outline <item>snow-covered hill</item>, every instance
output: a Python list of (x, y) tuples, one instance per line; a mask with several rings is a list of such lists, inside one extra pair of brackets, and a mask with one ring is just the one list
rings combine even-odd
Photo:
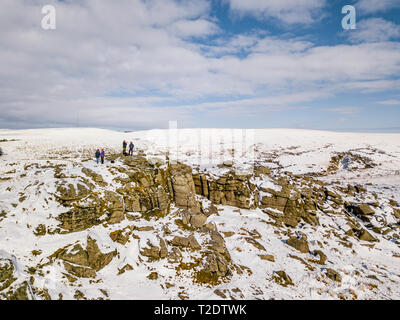
[[(400, 134), (366, 134), (284, 129), (241, 130), (237, 129), (199, 129), (155, 130), (126, 133), (107, 130), (78, 128), (74, 129), (0, 130), (0, 219), (0, 299), (220, 299), (400, 299), (400, 191)], [(121, 155), (123, 139), (135, 143), (134, 155), (126, 157)], [(97, 148), (105, 148), (106, 160), (104, 165), (95, 163), (94, 153)]]

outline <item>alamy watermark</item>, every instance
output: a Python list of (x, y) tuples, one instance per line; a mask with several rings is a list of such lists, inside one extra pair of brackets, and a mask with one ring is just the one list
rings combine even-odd
[(42, 7), (42, 11), (41, 11), (44, 16), (41, 21), (41, 27), (45, 30), (55, 30), (56, 28), (56, 10), (54, 6), (50, 5), (47, 5)]
[(255, 156), (255, 129), (190, 129), (190, 132), (185, 129), (178, 129), (178, 121), (169, 121), (169, 128), (167, 134), (167, 153), (169, 161), (177, 162), (181, 162), (189, 158), (195, 163), (205, 168), (223, 164), (234, 167), (236, 163), (242, 169), (248, 170), (254, 168)]
[[(41, 21), (41, 25), (44, 30), (56, 30), (56, 9), (52, 4), (43, 6), (41, 11), (44, 16), (43, 16)], [(343, 18), (341, 23), (343, 29), (347, 30), (352, 29), (356, 29), (356, 10), (354, 6), (350, 5), (346, 5), (342, 7), (342, 14), (347, 14)]]
[(348, 30), (352, 29), (352, 30), (356, 29), (356, 11), (355, 7), (350, 5), (347, 5), (342, 8), (342, 14), (347, 14), (343, 17), (342, 22), (342, 28), (346, 30)]

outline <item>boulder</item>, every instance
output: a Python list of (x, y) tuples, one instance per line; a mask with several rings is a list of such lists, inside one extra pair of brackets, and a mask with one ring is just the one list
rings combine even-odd
[(203, 214), (199, 213), (201, 214), (196, 214), (191, 216), (190, 219), (190, 223), (193, 227), (198, 228), (199, 228), (205, 225), (206, 224), (207, 216)]
[(285, 271), (281, 270), (279, 271), (275, 271), (273, 277), (274, 281), (280, 285), (285, 287), (289, 285), (294, 285), (292, 280), (289, 275), (287, 275)]
[(286, 244), (294, 248), (302, 253), (307, 253), (309, 252), (309, 248), (306, 236), (304, 234), (300, 234), (297, 236), (289, 238), (286, 242)]
[(176, 236), (172, 239), (171, 244), (172, 245), (182, 247), (189, 247), (195, 250), (197, 250), (201, 248), (201, 247), (196, 239), (193, 234), (188, 237), (184, 237)]
[(393, 212), (394, 216), (398, 219), (400, 219), (400, 209), (398, 208), (393, 208)]
[(13, 263), (10, 259), (0, 258), (0, 291), (1, 291), (8, 287), (16, 280), (17, 280), (14, 276), (14, 267)]
[(85, 251), (79, 243), (73, 246), (68, 246), (55, 252), (50, 258), (55, 258), (63, 260), (65, 269), (74, 276), (86, 278), (92, 278), (96, 276), (96, 272), (102, 269), (112, 261), (113, 257), (117, 254), (116, 250), (106, 253), (102, 253), (99, 248), (96, 241), (89, 236), (88, 236), (86, 249)]
[(220, 280), (220, 278), (224, 278), (232, 274), (229, 268), (229, 263), (224, 256), (215, 252), (208, 252), (204, 262), (203, 263), (203, 268), (196, 273), (196, 281), (200, 283), (206, 283), (216, 285)]
[(327, 277), (333, 281), (340, 282), (342, 281), (342, 278), (338, 272), (332, 269), (325, 269), (326, 275)]
[(80, 177), (76, 179), (76, 187), (64, 179), (62, 179), (56, 183), (56, 191), (55, 196), (60, 202), (68, 204), (69, 202), (74, 201), (80, 200), (86, 198), (90, 194), (92, 189), (93, 189), (93, 185), (92, 185)]
[(141, 255), (148, 257), (152, 260), (156, 260), (166, 258), (168, 255), (168, 249), (165, 240), (159, 237), (159, 247), (154, 245), (149, 241), (147, 242), (146, 246), (141, 248), (141, 252), (140, 250)]
[(356, 215), (361, 216), (373, 215), (375, 213), (373, 209), (367, 204), (362, 204), (358, 205), (353, 205), (352, 204), (351, 209), (353, 209), (353, 213)]
[(358, 238), (361, 240), (371, 242), (377, 242), (378, 240), (370, 234), (367, 230), (363, 229), (360, 229), (358, 233)]

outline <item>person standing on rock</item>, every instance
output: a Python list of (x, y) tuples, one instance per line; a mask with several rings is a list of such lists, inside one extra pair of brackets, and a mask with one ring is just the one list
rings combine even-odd
[(132, 141), (131, 141), (129, 145), (129, 155), (132, 156), (133, 154), (134, 145)]
[(97, 165), (99, 163), (100, 155), (101, 154), (99, 149), (97, 149), (95, 154)]
[(127, 143), (124, 139), (123, 144), (123, 155), (127, 155), (126, 151)]
[(105, 154), (104, 149), (101, 149), (100, 158), (101, 156), (101, 163), (104, 164), (104, 160)]

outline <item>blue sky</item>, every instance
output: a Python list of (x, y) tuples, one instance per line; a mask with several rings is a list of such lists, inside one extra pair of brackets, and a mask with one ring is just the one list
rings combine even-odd
[[(0, 128), (27, 128), (84, 126), (131, 130), (167, 128), (169, 120), (178, 120), (178, 127), (297, 128), (351, 131), (400, 132), (400, 2), (396, 0), (279, 0), (161, 0), (79, 1), (4, 0), (0, 5), (0, 88)], [(357, 16), (357, 29), (343, 31), (341, 10), (344, 5), (354, 5)], [(41, 27), (42, 7), (49, 4), (56, 8), (56, 30), (45, 30)]]

